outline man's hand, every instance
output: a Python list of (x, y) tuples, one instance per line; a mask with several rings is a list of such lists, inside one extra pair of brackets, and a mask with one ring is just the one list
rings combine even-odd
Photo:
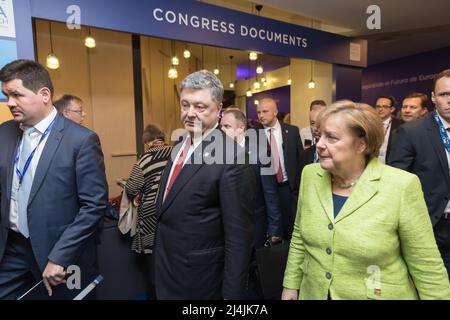
[(43, 281), (46, 288), (48, 292), (49, 296), (52, 296), (52, 287), (50, 286), (55, 286), (66, 282), (65, 278), (66, 274), (63, 267), (54, 263), (51, 261), (49, 261), (43, 273)]
[(281, 300), (298, 300), (298, 290), (292, 289), (284, 288), (282, 292), (282, 295)]

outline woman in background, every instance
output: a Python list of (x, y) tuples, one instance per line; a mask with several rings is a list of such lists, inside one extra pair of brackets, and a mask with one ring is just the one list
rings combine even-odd
[(131, 200), (139, 196), (137, 211), (137, 218), (136, 233), (132, 239), (132, 250), (141, 254), (147, 254), (147, 258), (150, 281), (149, 286), (149, 297), (154, 299), (155, 295), (152, 279), (151, 257), (154, 241), (156, 222), (156, 200), (158, 195), (160, 182), (162, 174), (165, 168), (172, 149), (165, 142), (164, 134), (159, 128), (151, 124), (145, 128), (143, 135), (143, 141), (148, 146), (148, 150), (143, 153), (139, 160), (133, 167), (125, 186), (125, 191)]

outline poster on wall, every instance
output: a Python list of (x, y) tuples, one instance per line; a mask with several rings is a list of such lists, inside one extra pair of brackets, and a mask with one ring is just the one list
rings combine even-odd
[(15, 26), (13, 6), (12, 0), (0, 0), (0, 37), (14, 38), (16, 37)]
[[(17, 59), (17, 54), (16, 41), (12, 40), (10, 40), (0, 39), (0, 68), (1, 68), (8, 63), (16, 59)], [(2, 102), (6, 101), (6, 99), (4, 95), (0, 92), (0, 102)]]

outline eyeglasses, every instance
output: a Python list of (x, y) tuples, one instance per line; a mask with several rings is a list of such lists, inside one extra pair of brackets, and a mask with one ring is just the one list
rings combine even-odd
[(386, 109), (391, 109), (392, 107), (393, 106), (383, 105), (377, 105), (376, 104), (375, 109), (379, 110), (382, 109), (388, 110)]
[(67, 109), (67, 111), (69, 111), (77, 113), (81, 115), (83, 115), (85, 112), (82, 110), (77, 110)]

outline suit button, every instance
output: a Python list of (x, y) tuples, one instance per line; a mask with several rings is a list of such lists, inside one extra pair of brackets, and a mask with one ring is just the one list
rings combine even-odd
[(330, 254), (331, 256), (332, 250), (331, 248), (327, 248), (326, 251), (326, 252), (329, 256)]
[(332, 278), (332, 274), (330, 272), (326, 272), (326, 275), (325, 275), (328, 280), (330, 280)]
[(333, 230), (334, 227), (332, 223), (331, 222), (328, 226), (328, 228), (329, 230)]

